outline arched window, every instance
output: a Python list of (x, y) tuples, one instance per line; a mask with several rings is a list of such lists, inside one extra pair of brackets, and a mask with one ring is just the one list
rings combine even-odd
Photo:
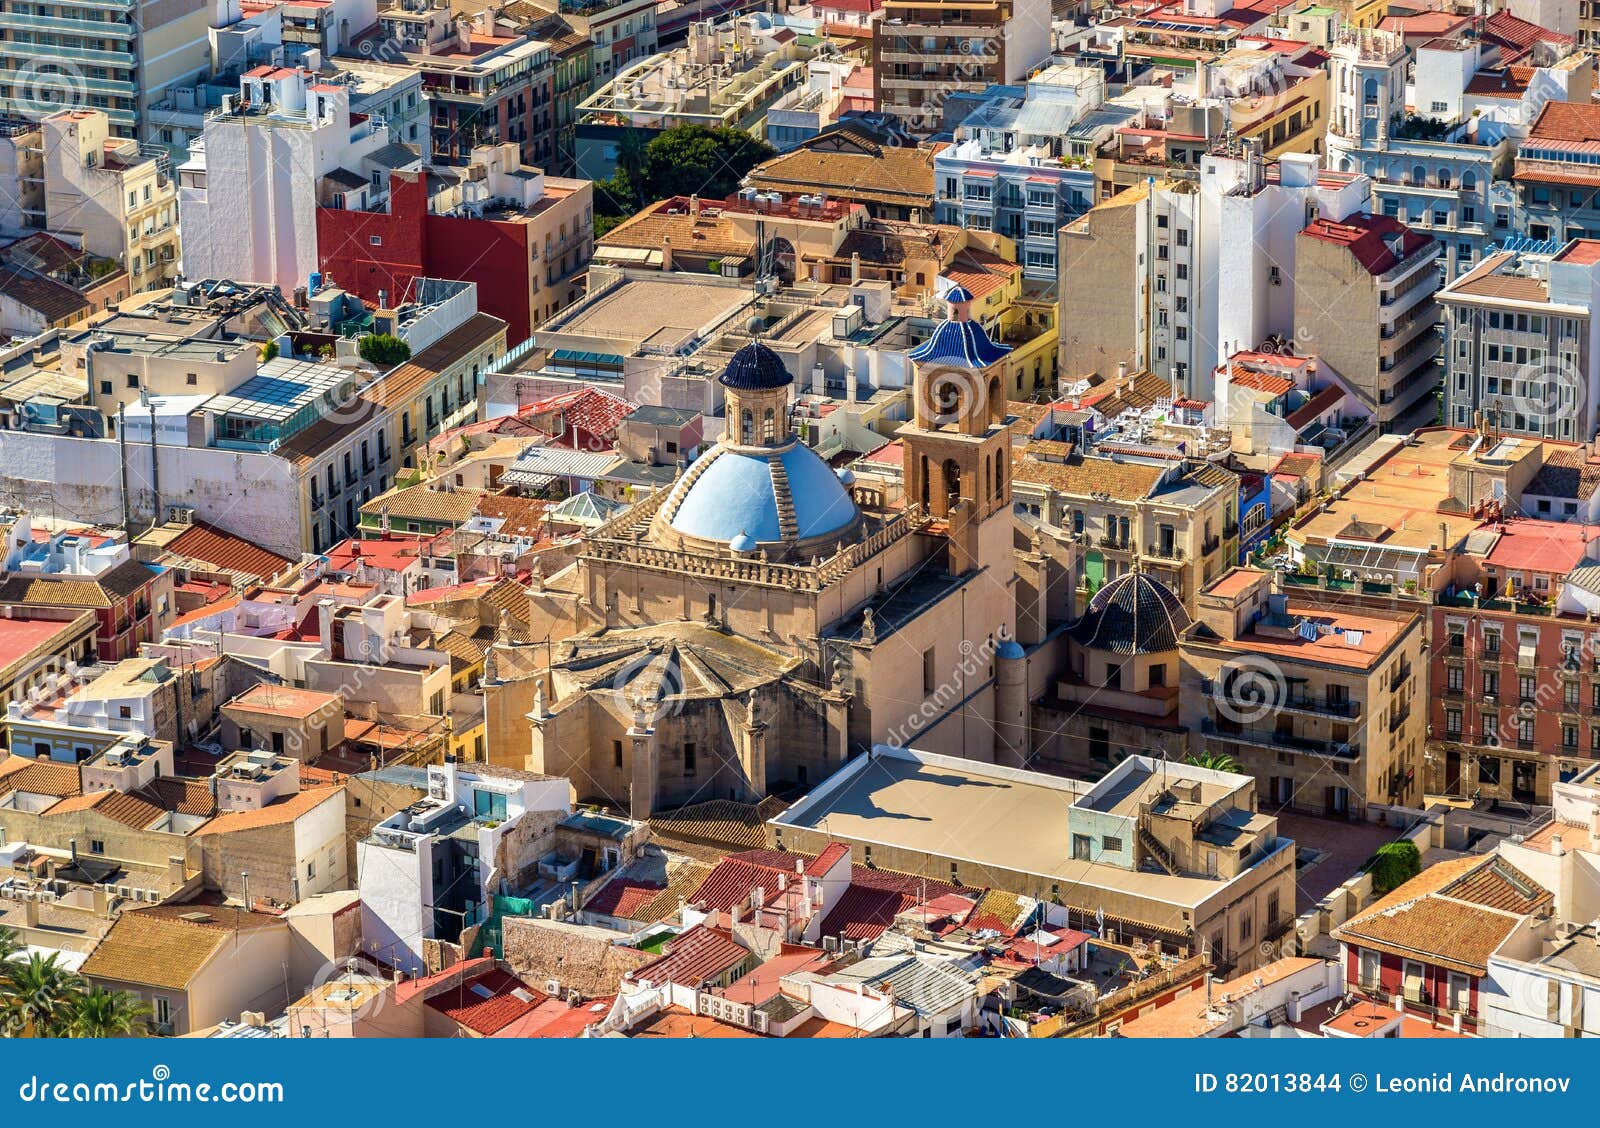
[(1426, 182), (1426, 172), (1423, 166), (1419, 165), (1412, 166), (1410, 184), (1415, 187), (1425, 186)]
[(945, 494), (953, 502), (961, 496), (961, 473), (960, 466), (954, 459), (944, 462)]
[(983, 465), (984, 491), (985, 496), (990, 492), (991, 486), (991, 463), (987, 458), (983, 458)]
[(920, 503), (926, 509), (930, 502), (930, 470), (928, 457), (924, 454), (921, 458), (921, 480)]
[(1447, 189), (1451, 187), (1452, 177), (1451, 171), (1445, 167), (1440, 167), (1437, 172), (1437, 183), (1440, 188)]
[(740, 442), (747, 445), (754, 442), (754, 418), (751, 410), (745, 408), (741, 415), (741, 425)]
[(1476, 176), (1472, 171), (1468, 170), (1463, 172), (1460, 183), (1460, 187), (1463, 192), (1473, 192), (1476, 188)]
[(996, 422), (1005, 419), (1005, 402), (999, 377), (997, 375), (991, 377), (988, 388), (989, 410), (989, 420)]
[(1004, 496), (1004, 475), (1005, 465), (1003, 459), (1003, 451), (997, 450), (994, 455), (994, 497), (998, 500)]
[(762, 438), (763, 443), (775, 443), (777, 439), (777, 430), (774, 409), (769, 407), (765, 411), (763, 419)]

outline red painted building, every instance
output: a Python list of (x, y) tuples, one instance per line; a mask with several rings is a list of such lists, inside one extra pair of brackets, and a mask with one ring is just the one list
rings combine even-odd
[(1577, 581), (1598, 568), (1590, 559), (1589, 531), (1578, 523), (1514, 519), (1487, 523), (1476, 536), (1485, 543), (1479, 554), (1458, 558), (1452, 565), (1452, 580), (1431, 609), (1429, 792), (1527, 804), (1550, 802), (1551, 787), (1600, 755), (1600, 624), (1585, 612)]
[(1431, 866), (1332, 931), (1341, 948), (1341, 963), (1350, 992), (1384, 1003), (1399, 999), (1406, 1009), (1475, 1028), (1479, 1019), (1479, 998), (1490, 955), (1518, 930), (1553, 904), (1553, 893), (1497, 855), (1465, 857)]
[(154, 641), (173, 616), (174, 573), (169, 569), (156, 569), (130, 559), (94, 576), (73, 576), (54, 574), (35, 576), (12, 575), (0, 583), (0, 604), (57, 606), (93, 610), (96, 619), (95, 642), (97, 660), (107, 663), (138, 656), (141, 644)]
[(592, 251), (592, 189), (589, 183), (544, 177), (537, 197), (520, 203), (440, 213), (429, 197), (429, 172), (390, 172), (386, 211), (361, 211), (319, 206), (316, 219), (320, 270), (334, 284), (372, 304), (396, 306), (407, 300), (418, 277), (476, 282), (479, 310), (507, 321), (507, 345), (524, 342), (537, 324), (581, 296), (583, 275)]

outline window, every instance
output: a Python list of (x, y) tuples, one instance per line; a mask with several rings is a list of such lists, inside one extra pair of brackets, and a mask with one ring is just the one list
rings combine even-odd
[(378, 235), (371, 235), (369, 238), (369, 245), (375, 247), (382, 246), (382, 237)]
[(91, 839), (89, 848), (91, 854), (102, 855), (105, 853), (105, 848), (104, 841), (99, 839)]
[(1121, 853), (1123, 847), (1122, 838), (1114, 836), (1103, 836), (1102, 843), (1102, 850), (1106, 853)]
[(503, 794), (482, 790), (474, 791), (474, 813), (477, 818), (489, 820), (504, 820), (507, 816), (507, 797)]
[(936, 688), (935, 648), (930, 648), (923, 653), (923, 685), (925, 694), (932, 694)]
[(623, 768), (623, 747), (621, 741), (613, 741), (613, 758), (614, 768), (619, 769)]
[(1092, 861), (1092, 841), (1089, 835), (1074, 833), (1072, 842), (1073, 858), (1080, 861)]
[(683, 747), (684, 775), (692, 775), (696, 769), (696, 745), (693, 743), (686, 743)]
[(1485, 671), (1483, 675), (1483, 688), (1482, 692), (1485, 697), (1494, 697), (1498, 695), (1499, 689), (1499, 676), (1497, 672), (1491, 671)]

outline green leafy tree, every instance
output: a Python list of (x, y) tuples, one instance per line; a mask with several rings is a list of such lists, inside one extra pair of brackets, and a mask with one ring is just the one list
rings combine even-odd
[(730, 127), (707, 128), (686, 125), (670, 128), (653, 139), (646, 148), (647, 181), (652, 199), (695, 194), (710, 198), (721, 198), (735, 192), (743, 179), (753, 167), (777, 154), (771, 145), (741, 130)]
[(99, 1038), (142, 1036), (147, 1030), (146, 1024), (151, 1012), (147, 1005), (131, 993), (105, 989), (95, 986), (78, 995), (72, 1002), (65, 1020), (66, 1032), (74, 1037)]
[(1421, 872), (1421, 856), (1417, 845), (1408, 838), (1382, 845), (1363, 867), (1373, 875), (1373, 894), (1383, 895), (1397, 888)]
[(44, 1037), (59, 1034), (70, 1014), (81, 980), (58, 962), (56, 955), (43, 956), (34, 953), (25, 959), (10, 959), (0, 971), (0, 1029), (25, 1037)]
[(669, 128), (645, 143), (643, 134), (629, 129), (619, 139), (616, 169), (611, 177), (595, 184), (596, 233), (601, 236), (614, 225), (616, 219), (628, 217), (652, 202), (674, 196), (698, 195), (710, 199), (730, 196), (753, 167), (776, 154), (774, 149), (764, 141), (731, 126), (711, 128), (697, 125), (682, 125)]
[(411, 351), (407, 343), (391, 334), (369, 334), (360, 338), (358, 345), (359, 354), (364, 360), (384, 368), (393, 367), (410, 359)]

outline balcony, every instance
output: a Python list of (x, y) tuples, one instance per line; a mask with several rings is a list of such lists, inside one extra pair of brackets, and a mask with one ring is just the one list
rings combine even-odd
[(1182, 561), (1186, 555), (1182, 546), (1175, 544), (1161, 545), (1147, 546), (1144, 550), (1144, 554), (1149, 557), (1160, 559)]
[(1220, 730), (1213, 719), (1202, 719), (1201, 732), (1206, 738), (1220, 742), (1266, 749), (1276, 752), (1282, 751), (1350, 762), (1360, 759), (1361, 749), (1358, 743), (1339, 743), (1301, 738), (1276, 732), (1257, 732), (1253, 731), (1225, 732)]
[[(1318, 699), (1308, 694), (1290, 692), (1278, 706), (1280, 710), (1320, 717), (1331, 717), (1346, 720), (1353, 720), (1360, 717), (1362, 710), (1361, 702), (1349, 700)], [(1203, 679), (1199, 684), (1202, 694), (1215, 701), (1232, 704), (1233, 700), (1217, 682)]]

